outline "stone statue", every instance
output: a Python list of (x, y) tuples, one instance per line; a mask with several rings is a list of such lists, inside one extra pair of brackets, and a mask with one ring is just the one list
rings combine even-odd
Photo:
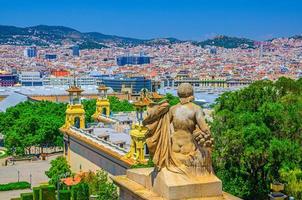
[(170, 107), (167, 101), (163, 101), (159, 103), (155, 103), (150, 105), (147, 111), (147, 115), (143, 122), (143, 123), (148, 129), (146, 142), (154, 163), (159, 171), (163, 168), (166, 168), (170, 171), (187, 174), (185, 175), (199, 176), (212, 173), (211, 155), (210, 154), (213, 141), (208, 126), (205, 121), (204, 114), (201, 108), (192, 102), (194, 99), (193, 87), (187, 83), (183, 83), (178, 88), (178, 95), (180, 99), (180, 103), (174, 106)]
[(222, 183), (220, 179), (216, 177), (212, 170), (211, 157), (211, 149), (213, 145), (213, 141), (208, 127), (205, 121), (203, 112), (201, 108), (193, 103), (194, 97), (192, 85), (184, 83), (179, 86), (178, 91), (178, 95), (180, 99), (180, 103), (171, 107), (167, 101), (163, 101), (158, 103), (152, 103), (148, 108), (147, 115), (143, 121), (143, 125), (147, 128), (146, 141), (155, 166), (154, 168), (147, 168), (131, 169), (127, 170), (126, 176), (115, 177), (113, 180), (120, 188), (120, 200), (136, 199), (141, 200), (146, 199), (151, 200), (155, 199), (176, 200), (190, 199), (203, 200), (207, 199), (224, 200), (241, 200), (222, 191)]

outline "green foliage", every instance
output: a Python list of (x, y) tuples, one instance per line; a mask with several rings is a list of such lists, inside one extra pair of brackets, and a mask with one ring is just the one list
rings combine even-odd
[(140, 163), (132, 165), (131, 168), (149, 168), (154, 167), (154, 164), (151, 158), (147, 160), (149, 161), (145, 164), (140, 164)]
[(126, 100), (121, 100), (118, 98), (114, 96), (110, 96), (108, 97), (110, 104), (110, 108), (112, 112), (127, 112), (134, 111), (134, 109), (133, 105)]
[(178, 104), (180, 101), (179, 97), (178, 97), (171, 95), (173, 94), (167, 93), (165, 97), (166, 100), (167, 98), (167, 100), (171, 106)]
[(33, 200), (33, 193), (21, 193), (21, 194), (20, 197), (21, 195), (21, 200)]
[(51, 161), (51, 166), (48, 172), (47, 170), (45, 173), (50, 180), (49, 179), (49, 184), (51, 184), (56, 185), (59, 180), (61, 179), (64, 174), (72, 174), (71, 171), (70, 167), (65, 158), (66, 157), (61, 156)]
[(40, 188), (41, 187), (33, 187), (33, 199), (35, 200), (39, 200)]
[(301, 169), (297, 169), (291, 170), (281, 169), (280, 172), (282, 180), (283, 181), (286, 183), (285, 188), (285, 192), (290, 196), (296, 197), (294, 198), (296, 199), (302, 199), (302, 171)]
[(30, 183), (26, 182), (11, 182), (13, 183), (4, 184), (0, 184), (0, 191), (5, 191), (14, 190), (25, 189), (30, 188)]
[(286, 169), (290, 170), (302, 167), (302, 95), (302, 85), (297, 81), (285, 78), (281, 78), (275, 83), (268, 81), (259, 81), (252, 84), (248, 87), (238, 91), (225, 93), (218, 99), (216, 103), (213, 123), (211, 125), (212, 132), (215, 139), (215, 148), (213, 154), (213, 159), (214, 167), (218, 176), (222, 179), (224, 190), (245, 199), (265, 199), (269, 191), (269, 183), (276, 181), (280, 181), (280, 169)]
[(105, 183), (100, 185), (100, 191), (99, 191), (97, 200), (118, 200), (118, 195), (116, 186), (112, 183)]
[[(133, 105), (126, 100), (121, 100), (118, 98), (114, 96), (110, 96), (108, 97), (110, 104), (110, 108), (111, 112), (127, 112), (134, 111), (134, 109)], [(96, 109), (96, 100), (94, 99), (90, 99), (92, 100), (83, 100), (82, 103), (84, 105), (85, 113), (85, 117), (86, 123), (90, 123), (93, 122), (93, 118), (91, 117), (94, 113)]]
[(56, 200), (55, 186), (51, 185), (42, 185), (44, 186), (40, 186), (40, 189), (39, 200)]
[(89, 173), (83, 180), (83, 182), (88, 184), (89, 188), (89, 194), (94, 195), (98, 195), (98, 200), (116, 200), (118, 199), (118, 195), (116, 186), (108, 180), (108, 175), (106, 172), (102, 171), (97, 171), (96, 173), (90, 172)]
[[(7, 154), (5, 150), (0, 150), (0, 159), (7, 157)], [(0, 118), (1, 120), (1, 115)]]
[[(76, 30), (67, 27), (59, 26), (53, 26), (39, 25), (37, 26), (21, 28), (12, 26), (0, 26), (0, 35), (3, 37), (0, 37), (0, 44), (7, 44), (14, 45), (12, 44), (23, 45), (32, 45), (34, 44), (38, 46), (49, 46), (51, 43), (56, 45), (61, 44), (65, 41), (63, 40), (68, 40), (75, 43), (79, 43), (80, 49), (103, 48), (108, 47), (101, 43), (104, 43), (112, 42), (120, 46), (123, 46), (143, 44), (150, 40), (143, 40), (132, 38), (122, 37), (110, 35), (106, 35), (96, 32), (82, 33)], [(14, 36), (18, 35), (18, 37)]]
[[(0, 121), (0, 132), (5, 135), (5, 145), (8, 149), (7, 153), (10, 154), (14, 153), (18, 155), (24, 155), (25, 149), (28, 149), (33, 146), (63, 146), (63, 139), (62, 135), (59, 131), (59, 128), (64, 124), (65, 116), (66, 104), (60, 103), (55, 103), (46, 101), (34, 102), (27, 101), (7, 109), (5, 113), (0, 113), (1, 120)], [(133, 105), (126, 100), (120, 100), (116, 97), (108, 97), (110, 102), (111, 112), (124, 112), (133, 111), (134, 109)], [(93, 122), (92, 116), (95, 111), (96, 100), (84, 100), (83, 103), (86, 113), (86, 123)]]
[(12, 198), (9, 200), (20, 200), (22, 199), (18, 197), (16, 198)]
[(71, 191), (69, 190), (59, 190), (59, 192), (60, 200), (70, 200), (71, 196)]
[(91, 117), (94, 113), (96, 110), (96, 100), (94, 99), (90, 100), (83, 100), (82, 103), (84, 107), (85, 111), (85, 121), (86, 123), (90, 123), (94, 122), (93, 118)]
[(63, 142), (62, 134), (60, 134), (59, 129), (64, 122), (66, 105), (62, 103), (55, 103), (43, 101), (38, 102), (34, 102), (26, 101), (15, 106), (7, 109), (5, 113), (1, 113), (0, 128), (0, 132), (5, 135), (5, 145), (8, 149), (8, 153), (12, 154), (14, 150), (17, 155), (23, 155), (25, 149), (34, 146), (62, 146)]
[(220, 47), (229, 48), (247, 47), (252, 48), (254, 47), (254, 41), (244, 38), (240, 38), (224, 36), (218, 36), (213, 39), (209, 39), (198, 43), (201, 47), (205, 47), (207, 45)]
[(72, 185), (71, 192), (71, 199), (73, 200), (77, 200), (77, 185), (73, 186)]
[(82, 51), (82, 49), (99, 49), (108, 48), (108, 46), (95, 42), (91, 41), (86, 41), (84, 42), (80, 44), (79, 43), (79, 47)]
[(74, 186), (73, 190), (75, 191), (73, 192), (77, 194), (74, 196), (74, 200), (89, 200), (89, 187), (88, 183), (84, 182), (79, 183), (78, 185)]

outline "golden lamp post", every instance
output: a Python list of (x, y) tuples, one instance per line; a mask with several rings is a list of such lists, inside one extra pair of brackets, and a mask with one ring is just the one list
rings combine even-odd
[(130, 159), (134, 160), (138, 163), (146, 163), (145, 156), (145, 135), (147, 131), (147, 128), (142, 125), (143, 117), (143, 113), (150, 102), (147, 99), (143, 98), (139, 101), (134, 103), (134, 106), (136, 111), (136, 115), (138, 123), (132, 125), (130, 132), (131, 139), (130, 150), (126, 155), (127, 158)]

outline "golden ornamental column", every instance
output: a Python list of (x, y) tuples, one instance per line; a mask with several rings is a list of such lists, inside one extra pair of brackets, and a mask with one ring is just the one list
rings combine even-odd
[(101, 115), (105, 115), (107, 117), (111, 116), (110, 115), (110, 103), (108, 97), (107, 99), (107, 94), (108, 88), (103, 84), (98, 87), (98, 97), (96, 101), (96, 110), (92, 117), (96, 122), (97, 120), (97, 118)]
[(67, 105), (66, 114), (66, 119), (63, 128), (67, 129), (71, 126), (74, 126), (81, 129), (85, 128), (85, 112), (84, 107), (81, 103), (81, 94), (83, 91), (82, 89), (74, 85), (72, 86), (70, 86), (68, 90), (66, 90), (69, 94), (69, 104)]

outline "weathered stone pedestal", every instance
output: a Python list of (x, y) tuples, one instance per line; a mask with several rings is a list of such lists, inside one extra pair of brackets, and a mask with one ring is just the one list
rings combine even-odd
[(184, 175), (174, 173), (164, 169), (157, 173), (153, 171), (153, 168), (142, 168), (140, 169), (133, 169), (127, 170), (126, 176), (119, 176), (113, 177), (114, 183), (118, 185), (120, 189), (120, 200), (125, 200), (190, 200), (240, 200), (239, 199), (222, 191), (222, 184), (220, 180), (214, 175), (207, 175), (196, 177), (188, 177)]

